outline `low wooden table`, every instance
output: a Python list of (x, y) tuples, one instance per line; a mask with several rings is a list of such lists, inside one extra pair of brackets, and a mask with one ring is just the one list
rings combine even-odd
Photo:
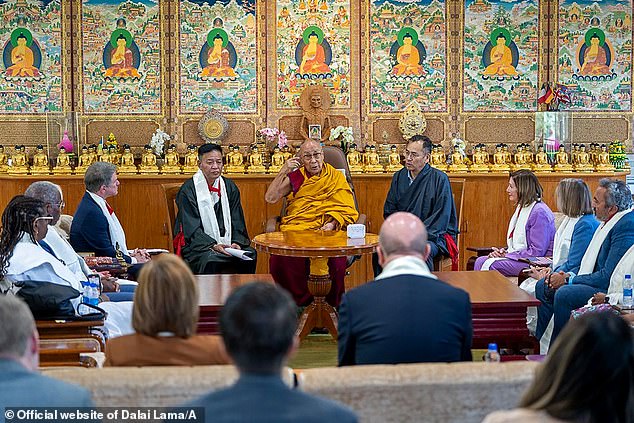
[(526, 325), (526, 313), (528, 307), (540, 305), (539, 301), (522, 290), (497, 271), (461, 271), (457, 272), (434, 272), (439, 279), (464, 290), (469, 293), (472, 306), (473, 338), (472, 348), (486, 348), (489, 343), (497, 343), (499, 348), (510, 348), (516, 351), (523, 348), (532, 348), (538, 352), (539, 348), (538, 341), (530, 335)]
[(332, 283), (329, 276), (326, 263), (329, 257), (343, 257), (373, 253), (378, 245), (378, 235), (367, 233), (364, 239), (349, 239), (344, 231), (330, 231), (306, 230), (304, 231), (292, 231), (264, 233), (256, 236), (253, 240), (255, 248), (266, 253), (284, 256), (311, 258), (310, 273), (308, 280), (308, 289), (314, 298), (313, 302), (307, 306), (301, 316), (296, 334), (303, 340), (315, 327), (325, 327), (336, 340), (338, 320), (335, 309), (325, 301), (325, 297), (330, 291)]
[(105, 335), (97, 328), (104, 325), (104, 320), (92, 321), (37, 320), (36, 323), (40, 341), (39, 349), (40, 361), (40, 366), (44, 367), (53, 366), (80, 366), (85, 365), (80, 358), (81, 353), (105, 351)]
[(197, 331), (200, 334), (220, 334), (218, 322), (219, 314), (227, 298), (233, 290), (247, 283), (256, 281), (274, 284), (273, 277), (269, 274), (231, 274), (229, 275), (218, 274), (214, 275), (196, 275), (200, 293), (199, 303), (200, 309), (200, 314)]

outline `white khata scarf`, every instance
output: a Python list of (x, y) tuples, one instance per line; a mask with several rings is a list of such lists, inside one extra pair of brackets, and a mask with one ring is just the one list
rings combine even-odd
[(584, 275), (591, 274), (594, 270), (600, 249), (607, 236), (612, 229), (622, 217), (631, 212), (632, 210), (628, 209), (616, 213), (609, 221), (604, 223), (596, 230), (590, 243), (582, 259), (578, 275)]
[[(211, 193), (206, 179), (200, 169), (193, 177), (196, 194), (198, 208), (200, 215), (204, 232), (211, 237), (215, 239), (218, 244), (227, 245), (231, 245), (232, 234), (231, 219), (231, 215), (226, 188), (222, 175), (214, 181), (213, 188), (219, 188), (221, 194), (220, 196), (216, 193)], [(225, 230), (225, 234), (221, 238), (214, 206), (220, 199), (223, 215), (223, 219)]]

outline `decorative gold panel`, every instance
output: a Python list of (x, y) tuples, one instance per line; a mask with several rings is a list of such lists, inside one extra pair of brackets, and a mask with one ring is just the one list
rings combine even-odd
[[(384, 138), (384, 131), (387, 135), (387, 143), (394, 144), (405, 143), (405, 141), (398, 126), (399, 122), (399, 119), (378, 119), (373, 124), (373, 134), (372, 141), (378, 144), (385, 143)], [(427, 127), (424, 133), (427, 136), (431, 139), (433, 143), (440, 143), (444, 140), (445, 128), (444, 120), (432, 118), (426, 118), (427, 123)]]
[[(249, 121), (233, 121), (229, 120), (229, 131), (227, 137), (222, 141), (222, 145), (236, 144), (243, 145), (251, 145), (255, 140), (255, 125)], [(191, 120), (186, 122), (182, 126), (183, 130), (184, 142), (189, 145), (190, 144), (198, 145), (204, 143), (203, 142), (198, 133), (198, 120)]]
[(149, 143), (158, 126), (156, 122), (150, 120), (140, 121), (107, 121), (98, 120), (87, 123), (86, 127), (86, 144), (98, 144), (102, 136), (106, 141), (110, 131), (114, 134), (119, 145), (128, 144), (133, 148), (133, 152), (139, 152), (140, 148)]
[[(592, 142), (607, 143), (617, 140), (625, 140), (629, 131), (629, 123), (626, 117), (616, 118), (585, 118), (575, 116), (572, 123), (573, 127), (573, 142), (587, 144)], [(628, 151), (632, 151), (632, 141), (630, 138), (626, 143)]]
[(533, 119), (529, 117), (518, 117), (514, 118), (474, 118), (466, 119), (464, 135), (464, 139), (472, 146), (478, 143), (484, 143), (488, 145), (489, 149), (499, 143), (515, 144), (524, 143), (532, 143), (535, 138), (535, 124)]

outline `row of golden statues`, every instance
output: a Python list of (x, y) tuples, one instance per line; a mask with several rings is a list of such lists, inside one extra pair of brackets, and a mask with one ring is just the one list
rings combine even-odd
[(539, 146), (536, 152), (532, 150), (530, 144), (521, 144), (517, 146), (515, 153), (511, 153), (507, 144), (501, 143), (496, 146), (491, 158), (485, 144), (478, 144), (474, 146), (471, 160), (456, 146), (450, 155), (446, 156), (441, 145), (434, 145), (430, 158), (430, 165), (440, 170), (452, 173), (486, 173), (490, 172), (505, 173), (521, 169), (528, 169), (538, 172), (609, 172), (617, 170), (611, 163), (609, 153), (606, 145), (592, 144), (590, 150), (586, 151), (585, 144), (573, 144), (570, 153), (566, 151), (565, 146), (560, 145), (557, 151), (549, 154), (545, 151), (543, 146)]
[[(486, 173), (491, 172), (504, 173), (520, 169), (530, 169), (536, 172), (608, 172), (617, 170), (610, 162), (607, 145), (591, 144), (589, 152), (583, 144), (572, 146), (570, 154), (562, 144), (557, 152), (546, 154), (543, 146), (539, 146), (537, 152), (533, 152), (529, 144), (519, 144), (515, 152), (511, 154), (508, 144), (497, 144), (491, 157), (484, 144), (475, 145), (470, 159), (456, 146), (451, 154), (446, 155), (441, 145), (434, 145), (430, 157), (430, 166), (451, 173)], [(13, 155), (9, 157), (4, 151), (4, 147), (0, 145), (0, 172), (12, 175), (54, 175), (82, 174), (93, 162), (103, 161), (115, 164), (120, 174), (193, 174), (198, 170), (197, 159), (197, 145), (188, 146), (183, 162), (174, 145), (169, 145), (160, 166), (150, 144), (145, 146), (138, 166), (129, 145), (125, 144), (122, 152), (117, 145), (105, 146), (100, 152), (95, 145), (83, 146), (75, 169), (71, 167), (70, 154), (61, 146), (53, 167), (49, 167), (49, 159), (42, 145), (37, 146), (30, 167), (24, 145), (15, 146)], [(291, 146), (275, 146), (269, 160), (268, 153), (254, 143), (245, 157), (238, 145), (230, 145), (225, 156), (224, 172), (230, 174), (248, 173), (252, 174), (277, 173), (288, 159), (295, 155)], [(353, 143), (345, 156), (351, 173), (375, 173), (394, 172), (402, 169), (402, 158), (396, 145), (391, 146), (384, 165), (375, 145), (368, 145), (361, 153)]]

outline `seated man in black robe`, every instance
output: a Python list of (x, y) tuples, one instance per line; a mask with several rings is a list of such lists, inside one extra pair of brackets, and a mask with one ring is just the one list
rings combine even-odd
[[(256, 265), (256, 252), (250, 246), (250, 239), (247, 231), (238, 188), (232, 180), (222, 177), (223, 159), (221, 146), (214, 144), (204, 144), (198, 150), (199, 171), (183, 184), (176, 197), (178, 208), (174, 233), (177, 234), (174, 241), (176, 253), (179, 252), (195, 274), (240, 273), (254, 273)], [(235, 256), (243, 252), (254, 260), (244, 260)]]
[[(433, 259), (440, 256), (452, 257), (457, 266), (458, 251), (455, 240), (458, 233), (458, 222), (449, 179), (445, 173), (430, 166), (429, 161), (432, 145), (431, 140), (426, 136), (416, 135), (409, 140), (405, 152), (405, 167), (394, 174), (384, 206), (384, 219), (397, 211), (403, 211), (411, 213), (419, 217), (423, 222), (428, 232), (428, 240), (431, 250), (426, 262), (429, 269), (433, 271)], [(378, 269), (375, 265), (375, 274)]]

